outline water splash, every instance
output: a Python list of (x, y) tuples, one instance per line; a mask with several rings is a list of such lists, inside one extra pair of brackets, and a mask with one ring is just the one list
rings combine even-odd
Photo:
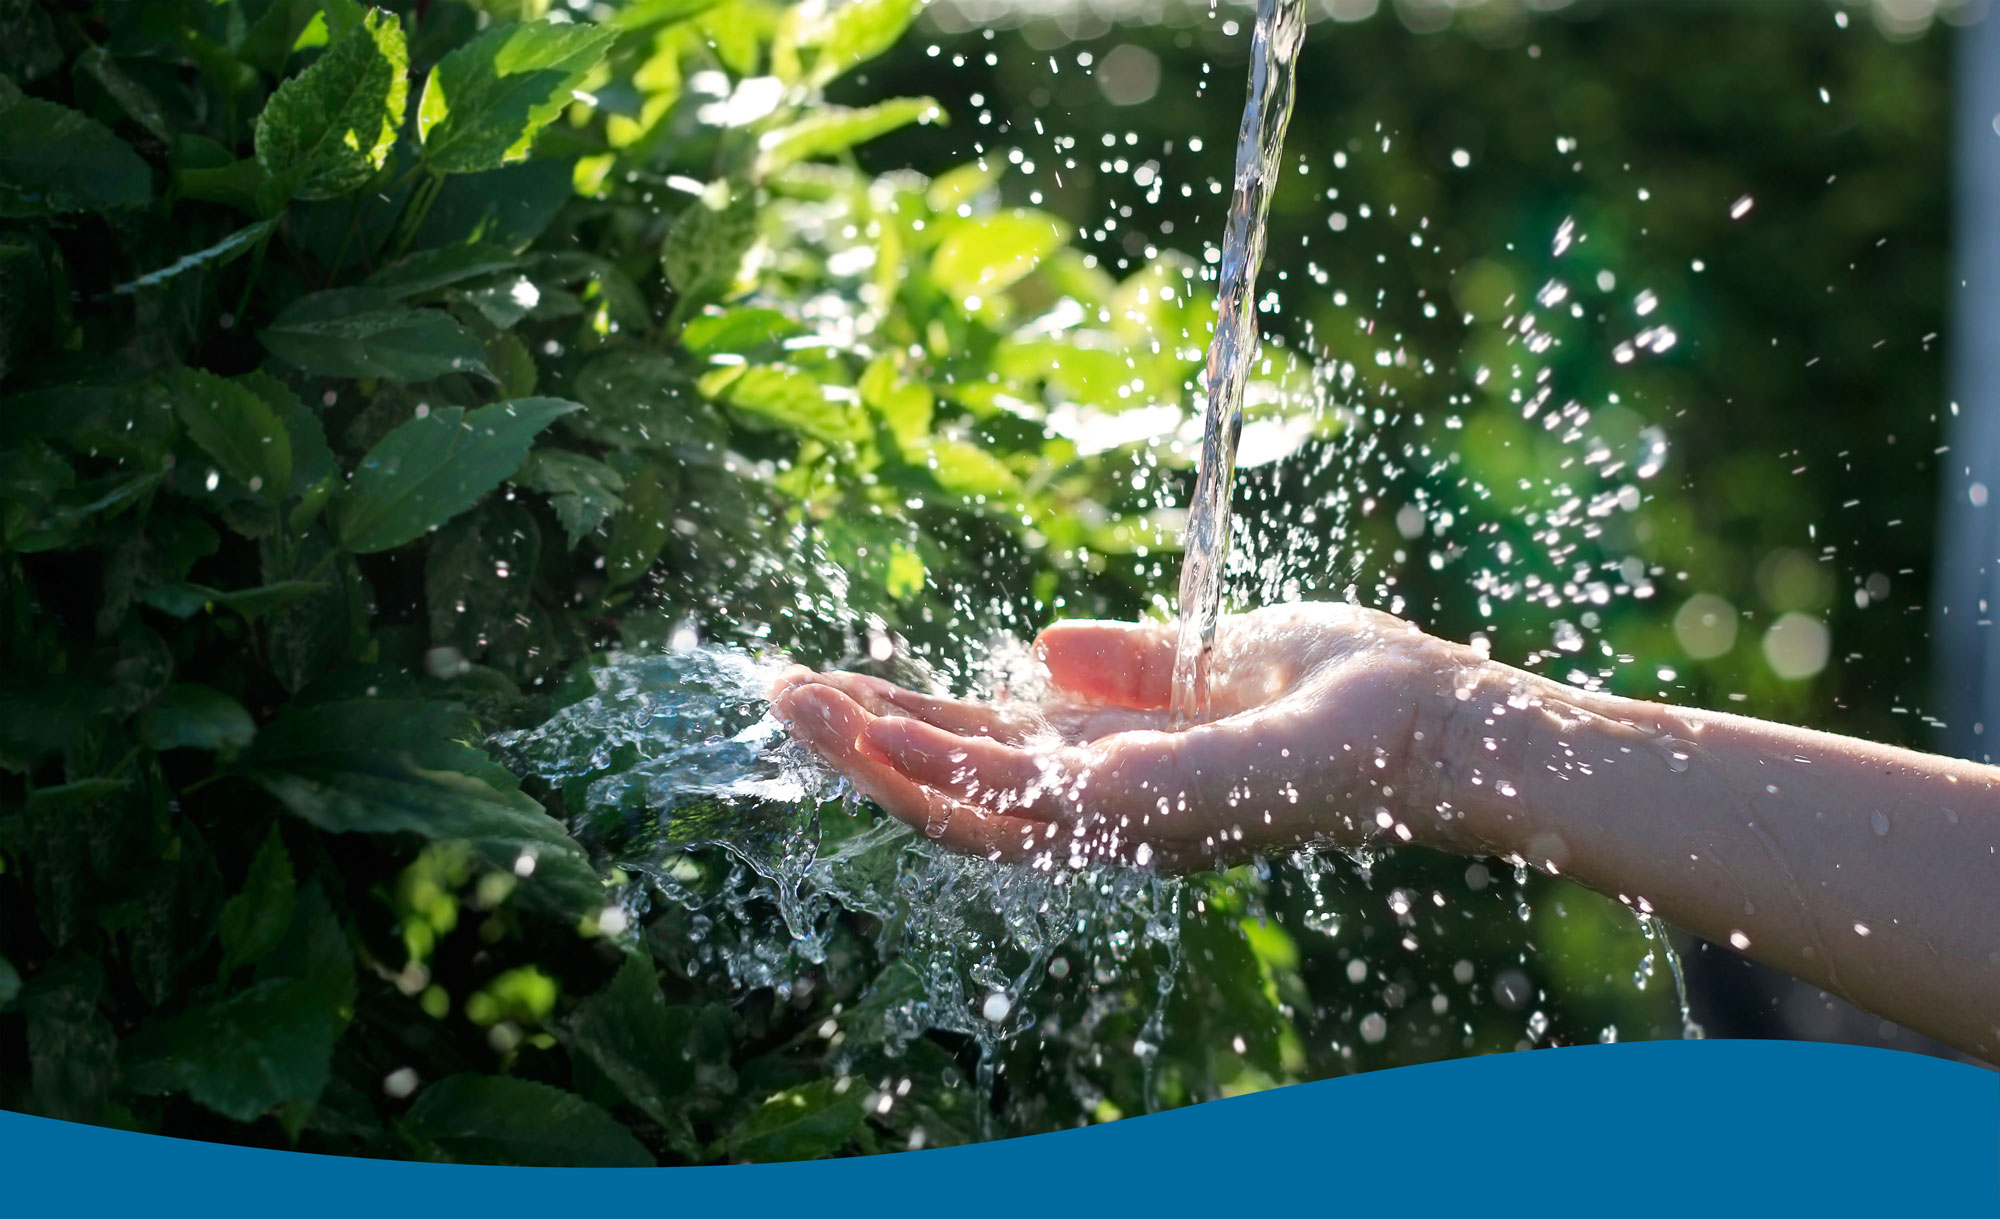
[(1230, 505), (1250, 362), (1257, 350), (1254, 286), (1265, 248), (1270, 195), (1279, 174), (1284, 135), (1292, 111), (1296, 62), (1305, 29), (1304, 0), (1259, 0), (1253, 36), (1248, 92), (1237, 144), (1235, 177), (1222, 250), (1217, 325), (1207, 354), (1205, 428), (1199, 469), (1187, 525), (1179, 593), (1180, 623), (1173, 683), (1172, 713), (1177, 724), (1192, 724), (1207, 719), (1209, 662), (1222, 603), (1224, 566), (1230, 533)]

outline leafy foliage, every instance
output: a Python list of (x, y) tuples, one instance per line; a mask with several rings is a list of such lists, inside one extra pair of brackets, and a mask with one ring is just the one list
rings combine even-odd
[[(817, 1156), (912, 1135), (857, 1076), (815, 1074), (813, 1051), (677, 960), (600, 924), (616, 897), (553, 792), (527, 791), (479, 745), (491, 730), (546, 718), (594, 647), (660, 637), (666, 623), (693, 614), (740, 638), (837, 659), (845, 623), (788, 618), (802, 529), (853, 572), (852, 612), (937, 639), (956, 628), (925, 595), (940, 579), (995, 582), (1024, 621), (1068, 585), (1120, 613), (1138, 609), (1138, 588), (1090, 572), (1093, 538), (1164, 541), (1114, 476), (1117, 464), (1043, 432), (1043, 369), (1022, 358), (997, 375), (1018, 328), (1062, 296), (1101, 317), (1118, 286), (1064, 244), (1068, 228), (1042, 212), (1002, 208), (992, 175), (972, 167), (941, 183), (854, 168), (862, 141), (946, 117), (925, 97), (833, 106), (824, 87), (898, 40), (916, 9), (903, 1), (782, 10), (761, 0), (632, 5), (607, 24), (485, 21), (474, 6), (188, 0), (63, 16), (28, 7), (0, 101), (0, 275), (6, 319), (0, 497), (0, 956), (0, 1102), (144, 1129), (320, 1149), (508, 1163), (634, 1163)], [(955, 1053), (927, 1043), (923, 1105), (938, 1140), (965, 1124)], [(1183, 398), (1193, 341), (1157, 352), (1105, 338), (1096, 347)], [(687, 83), (705, 71), (733, 82), (724, 105)], [(884, 967), (857, 962), (848, 995)]]

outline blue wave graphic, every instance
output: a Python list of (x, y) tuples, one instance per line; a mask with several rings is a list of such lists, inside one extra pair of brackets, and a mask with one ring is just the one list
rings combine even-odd
[(643, 1207), (683, 1216), (722, 1207), (732, 1214), (795, 1213), (806, 1219), (926, 1213), (1141, 1213), (1286, 1214), (1301, 1204), (1318, 1213), (1623, 1214), (2000, 1215), (2000, 1073), (1885, 1049), (1794, 1042), (1704, 1041), (1593, 1046), (1449, 1061), (1295, 1086), (1096, 1127), (973, 1146), (822, 1162), (657, 1170), (507, 1168), (417, 1164), (289, 1153), (179, 1140), (0, 1112), (0, 1196), (9, 1215), (117, 1213), (352, 1217), (357, 1211), (440, 1214)]

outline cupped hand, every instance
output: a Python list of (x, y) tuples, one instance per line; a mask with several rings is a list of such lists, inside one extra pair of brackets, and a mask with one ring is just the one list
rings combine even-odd
[(1053, 693), (1048, 699), (971, 702), (920, 694), (872, 677), (794, 669), (774, 683), (774, 712), (793, 733), (890, 813), (953, 849), (1044, 866), (1082, 866), (1096, 860), (1190, 868), (1316, 840), (1355, 844), (1377, 836), (1431, 841), (1441, 831), (1432, 750), (1451, 706), (1454, 675), (1470, 655), (1388, 615), (1341, 603), (1299, 603), (1223, 619), (1217, 632), (1208, 721), (1175, 731), (1169, 716), (1175, 640), (1171, 624), (1070, 621), (1050, 626), (1035, 643)]

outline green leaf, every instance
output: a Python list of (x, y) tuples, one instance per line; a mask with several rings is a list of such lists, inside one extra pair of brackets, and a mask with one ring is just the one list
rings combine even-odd
[(413, 242), (416, 247), (423, 248), (477, 241), (491, 246), (520, 250), (542, 233), (574, 194), (574, 158), (543, 157), (476, 174), (457, 174), (446, 178)]
[(595, 459), (562, 450), (545, 449), (531, 454), (512, 481), (546, 494), (573, 548), (624, 505), (619, 493), (624, 490), (624, 481), (614, 469)]
[(581, 408), (578, 404), (551, 398), (526, 398), (489, 405), (467, 414), (461, 407), (444, 408), (400, 426), (370, 450), (334, 508), (335, 531), (344, 547), (357, 553), (373, 553), (407, 543), (466, 510), (518, 469), (535, 437), (554, 419)]
[(617, 10), (610, 23), (619, 30), (627, 32), (675, 23), (700, 14), (718, 5), (723, 0), (635, 0)]
[(185, 619), (214, 607), (232, 610), (248, 620), (253, 620), (295, 601), (302, 600), (325, 589), (322, 583), (300, 580), (290, 580), (245, 589), (224, 591), (185, 581), (171, 582), (153, 587), (140, 594), (141, 601), (176, 618)]
[(187, 271), (206, 265), (225, 266), (246, 251), (275, 227), (275, 219), (256, 222), (237, 230), (208, 247), (188, 254), (163, 267), (116, 286), (112, 290), (114, 294), (131, 295), (142, 289), (157, 286)]
[(0, 0), (0, 72), (18, 82), (31, 82), (60, 67), (64, 60), (64, 54), (47, 11), (38, 0)]
[(224, 975), (240, 966), (262, 960), (286, 938), (291, 926), (297, 898), (293, 867), (276, 824), (254, 857), (242, 890), (223, 905), (218, 925), (224, 956)]
[(933, 281), (956, 301), (963, 302), (969, 297), (983, 297), (1004, 290), (1032, 271), (1046, 255), (1062, 247), (1069, 235), (1065, 223), (1048, 214), (1021, 208), (1002, 213), (961, 220), (951, 227), (931, 257), (930, 274)]
[(427, 163), (447, 173), (483, 171), (525, 158), (534, 136), (571, 102), (573, 91), (617, 39), (617, 30), (589, 25), (534, 22), (493, 28), (445, 56), (430, 73), (418, 108), (417, 129)]
[(675, 469), (658, 461), (633, 461), (637, 468), (625, 476), (626, 509), (615, 517), (605, 557), (607, 574), (613, 587), (626, 585), (649, 571), (672, 531), (672, 512), (679, 487)]
[(540, 1083), (511, 1077), (456, 1075), (425, 1088), (405, 1118), (404, 1129), (429, 1159), (452, 1163), (535, 1166), (634, 1167), (655, 1165), (655, 1159), (622, 1125), (600, 1108), (574, 1094)]
[(238, 701), (216, 690), (199, 684), (178, 683), (169, 687), (158, 703), (140, 715), (136, 726), (140, 739), (155, 750), (195, 748), (232, 754), (248, 746), (256, 734), (254, 721)]
[(540, 551), (540, 528), (524, 504), (495, 498), (452, 521), (439, 530), (427, 549), (424, 582), (432, 646), (453, 645), (468, 657), (508, 655), (517, 652), (531, 609), (530, 592)]
[(921, 9), (921, 0), (851, 0), (844, 4), (820, 6), (795, 6), (787, 11), (773, 50), (773, 71), (782, 79), (821, 87), (860, 63), (876, 58), (895, 44)]
[(690, 1009), (668, 1006), (663, 1000), (655, 970), (648, 955), (629, 952), (611, 983), (579, 1005), (568, 1026), (570, 1042), (598, 1067), (626, 1099), (664, 1129), (682, 1135), (688, 1131), (683, 1111), (694, 1081), (694, 1066), (689, 1056), (694, 1021)]
[(672, 357), (656, 350), (619, 348), (596, 355), (575, 379), (576, 394), (589, 410), (565, 418), (564, 429), (613, 449), (670, 452), (686, 464), (714, 463), (728, 440), (727, 426), (716, 410), (701, 399), (684, 371)]
[(799, 322), (777, 309), (757, 305), (714, 310), (690, 320), (681, 332), (681, 343), (689, 353), (699, 357), (706, 357), (719, 353), (742, 354), (775, 343), (800, 332), (803, 328)]
[(758, 230), (756, 201), (750, 191), (732, 188), (726, 181), (712, 184), (702, 197), (682, 211), (669, 234), (662, 256), (663, 271), (681, 299), (676, 302), (676, 313), (684, 317), (692, 314), (695, 308), (727, 295), (733, 289), (747, 252), (755, 242)]
[(823, 1079), (771, 1095), (729, 1134), (725, 1144), (732, 1155), (751, 1162), (776, 1162), (822, 1158), (842, 1149), (859, 1130), (865, 1119), (864, 1104), (868, 1090), (859, 1080)]
[(176, 410), (188, 433), (228, 476), (276, 503), (290, 491), (292, 464), (290, 436), (276, 412), (253, 390), (199, 369), (183, 368), (173, 375), (170, 384)]
[(174, 132), (157, 99), (145, 88), (124, 72), (109, 53), (101, 47), (92, 46), (78, 56), (73, 70), (77, 75), (91, 78), (129, 118), (163, 141), (171, 141)]
[(238, 760), (245, 774), (280, 800), (293, 814), (333, 833), (412, 833), (437, 841), (471, 841), (495, 870), (516, 870), (523, 854), (533, 860), (532, 877), (520, 890), (529, 900), (573, 916), (602, 908), (604, 887), (579, 845), (531, 798), (513, 789), (515, 777), (467, 742), (482, 736), (472, 718), (444, 703), (371, 697), (290, 709), (262, 729), (255, 745)]
[(255, 155), (282, 195), (324, 200), (358, 190), (383, 166), (394, 144), (407, 102), (408, 53), (398, 17), (372, 7), (357, 26), (336, 39), (312, 66), (280, 86), (260, 114), (255, 129)]
[(1020, 492), (1020, 481), (1006, 465), (979, 446), (961, 441), (939, 439), (932, 441), (925, 459), (933, 476), (944, 489), (967, 498), (982, 496), (992, 499), (1004, 498)]
[(418, 251), (377, 271), (365, 281), (368, 287), (400, 299), (419, 295), (466, 280), (513, 268), (519, 264), (519, 258), (506, 248), (478, 243), (471, 243)]
[(0, 218), (33, 218), (69, 212), (105, 211), (145, 204), (152, 196), (151, 170), (132, 149), (103, 125), (74, 110), (36, 98), (0, 93)]
[(842, 153), (862, 143), (915, 122), (920, 124), (943, 123), (946, 115), (936, 101), (927, 97), (896, 99), (859, 109), (822, 105), (795, 123), (766, 133), (759, 139), (758, 175), (767, 176), (801, 160)]
[(451, 372), (484, 371), (483, 349), (477, 337), (442, 310), (400, 306), (389, 296), (369, 287), (326, 291), (300, 297), (287, 306), (258, 337), (273, 354), (310, 373), (336, 377), (377, 377), (408, 382), (425, 381)]
[[(831, 442), (854, 441), (865, 435), (865, 416), (852, 405), (831, 400), (818, 380), (809, 373), (789, 365), (769, 364), (744, 369), (717, 387), (719, 400), (737, 411), (803, 434)], [(704, 381), (704, 390), (724, 379), (718, 377), (715, 382)]]
[[(258, 396), (277, 414), (285, 429), (291, 446), (293, 470), (287, 496), (311, 503), (311, 512), (304, 513), (307, 519), (318, 510), (316, 501), (323, 502), (341, 471), (328, 443), (319, 417), (282, 381), (261, 369), (231, 379)], [(294, 530), (302, 528), (303, 522), (295, 511)]]
[(215, 1111), (240, 1122), (250, 1122), (286, 1101), (315, 1100), (329, 1079), (333, 1044), (341, 1031), (339, 1017), (324, 991), (306, 979), (272, 979), (254, 984), (238, 992), (194, 1006), (181, 1016), (144, 1029), (124, 1046), (125, 1068), (134, 1089), (143, 1092), (183, 1091)]

